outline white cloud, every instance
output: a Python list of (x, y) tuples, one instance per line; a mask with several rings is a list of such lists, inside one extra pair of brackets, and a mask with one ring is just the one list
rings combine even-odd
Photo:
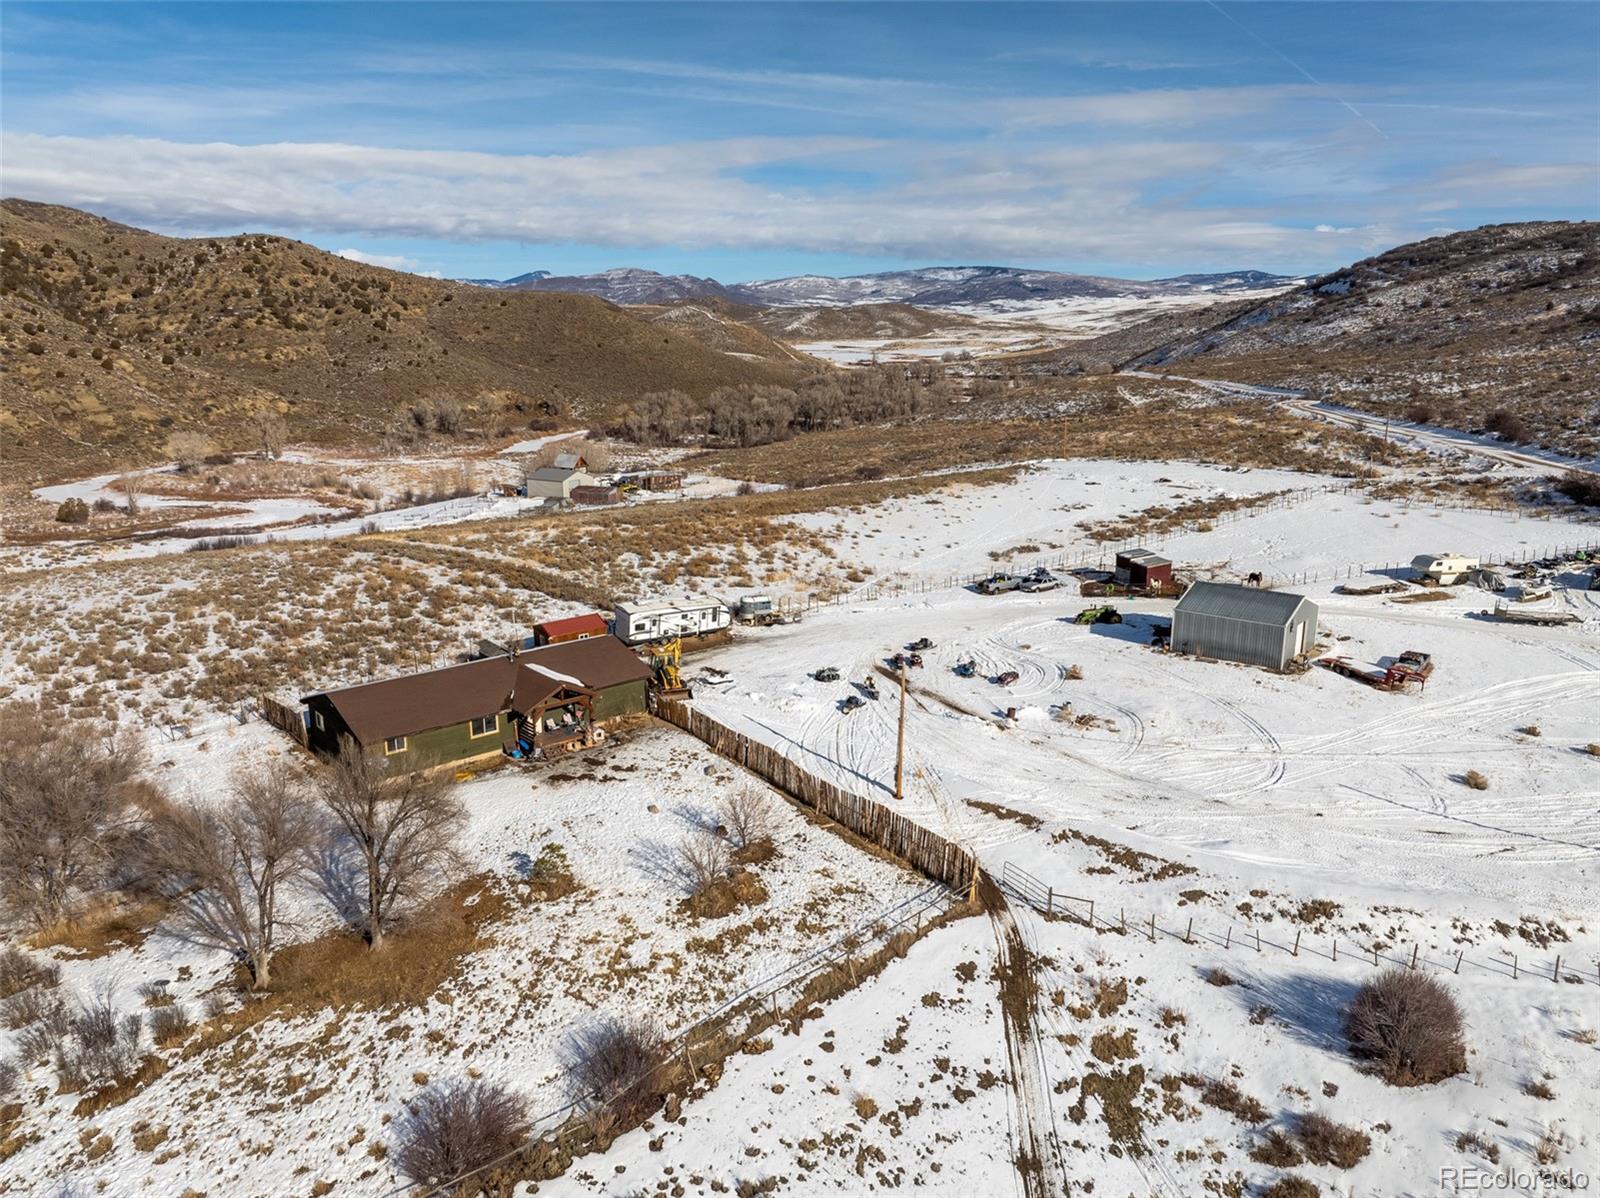
[(352, 247), (333, 251), (336, 255), (342, 258), (363, 264), (381, 267), (397, 271), (417, 273), (416, 268), (419, 264), (416, 259), (402, 255), (371, 254)]
[[(603, 246), (842, 253), (944, 260), (1097, 260), (1160, 265), (1179, 260), (1291, 267), (1404, 239), (1420, 197), (1351, 195), (1350, 224), (1309, 227), (1326, 212), (1329, 183), (1307, 166), (1288, 200), (1222, 204), (1215, 189), (1224, 178), (1258, 178), (1269, 168), (1274, 148), (1221, 141), (1123, 138), (1102, 144), (1045, 146), (1007, 139), (962, 145), (896, 143), (849, 137), (754, 137), (554, 155), (520, 155), (314, 143), (247, 145), (110, 137), (58, 137), (6, 132), (2, 138), (7, 193), (77, 206), (164, 231), (220, 233), (251, 229), (310, 230), (327, 237), (474, 241), (573, 242)], [(866, 186), (810, 185), (772, 169), (799, 165), (841, 170), (877, 180)], [(342, 255), (398, 269), (417, 269), (409, 258), (346, 249)], [(1530, 169), (1525, 182), (1572, 179), (1571, 168)], [(1145, 94), (1146, 118), (1173, 102)], [(1466, 184), (1451, 179), (1450, 194), (1461, 195)]]

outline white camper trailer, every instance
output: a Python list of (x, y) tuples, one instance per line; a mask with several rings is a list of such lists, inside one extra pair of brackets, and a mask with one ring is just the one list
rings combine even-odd
[(613, 634), (628, 644), (638, 644), (689, 636), (697, 636), (728, 628), (732, 621), (732, 614), (727, 606), (719, 600), (682, 599), (645, 601), (614, 604)]
[(1446, 553), (1442, 554), (1423, 554), (1413, 558), (1412, 565), (1422, 579), (1446, 586), (1453, 585), (1466, 580), (1470, 573), (1480, 568), (1480, 558)]

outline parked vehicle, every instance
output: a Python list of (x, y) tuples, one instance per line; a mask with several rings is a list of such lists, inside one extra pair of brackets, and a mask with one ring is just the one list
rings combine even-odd
[(965, 660), (959, 662), (953, 667), (953, 671), (957, 676), (964, 677), (974, 677), (976, 670), (976, 663), (971, 660)]
[(839, 710), (843, 713), (847, 714), (865, 705), (865, 701), (858, 695), (852, 694), (841, 701), (839, 705)]
[(835, 682), (839, 680), (841, 675), (839, 669), (832, 667), (825, 667), (815, 671), (811, 676), (816, 682)]
[(1058, 588), (1061, 584), (1060, 580), (1048, 570), (1041, 567), (1032, 572), (1020, 581), (1018, 587), (1020, 591), (1028, 593), (1044, 592)]
[(859, 688), (866, 697), (871, 700), (875, 700), (879, 699), (880, 693), (874, 679), (870, 675), (864, 679)]
[(917, 652), (912, 652), (906, 655), (906, 663), (913, 667), (921, 668), (924, 663), (921, 654)]
[(1022, 580), (1014, 575), (1003, 573), (996, 573), (976, 583), (975, 588), (979, 593), (987, 595), (995, 595), (1012, 591), (1017, 589)]
[(1422, 580), (1444, 586), (1454, 585), (1465, 580), (1470, 572), (1481, 568), (1480, 558), (1448, 553), (1416, 555), (1411, 566)]
[(1019, 680), (1019, 673), (1014, 670), (1010, 670), (997, 675), (992, 681), (997, 685), (1004, 686), (1008, 686), (1013, 684)]
[(1093, 624), (1122, 624), (1122, 617), (1116, 608), (1110, 605), (1099, 605), (1081, 610), (1074, 619), (1074, 623), (1082, 625)]
[(927, 650), (933, 648), (935, 643), (929, 637), (923, 636), (910, 643), (907, 648), (912, 651), (916, 651)]
[(614, 605), (613, 633), (627, 644), (638, 645), (684, 637), (699, 636), (729, 628), (733, 617), (728, 607), (719, 600), (684, 599), (673, 601), (643, 601), (632, 603), (618, 603)]

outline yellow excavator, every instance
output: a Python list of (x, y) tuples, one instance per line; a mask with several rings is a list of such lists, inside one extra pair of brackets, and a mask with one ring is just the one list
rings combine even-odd
[(681, 638), (676, 638), (652, 647), (651, 665), (655, 672), (655, 687), (657, 695), (668, 698), (692, 698), (692, 691), (683, 681), (681, 674), (681, 661), (682, 645)]

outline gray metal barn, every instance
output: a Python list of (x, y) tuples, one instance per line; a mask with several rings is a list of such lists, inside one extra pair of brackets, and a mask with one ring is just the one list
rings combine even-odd
[(1319, 608), (1304, 596), (1232, 584), (1201, 581), (1193, 583), (1175, 605), (1170, 645), (1175, 651), (1279, 669), (1314, 647)]

